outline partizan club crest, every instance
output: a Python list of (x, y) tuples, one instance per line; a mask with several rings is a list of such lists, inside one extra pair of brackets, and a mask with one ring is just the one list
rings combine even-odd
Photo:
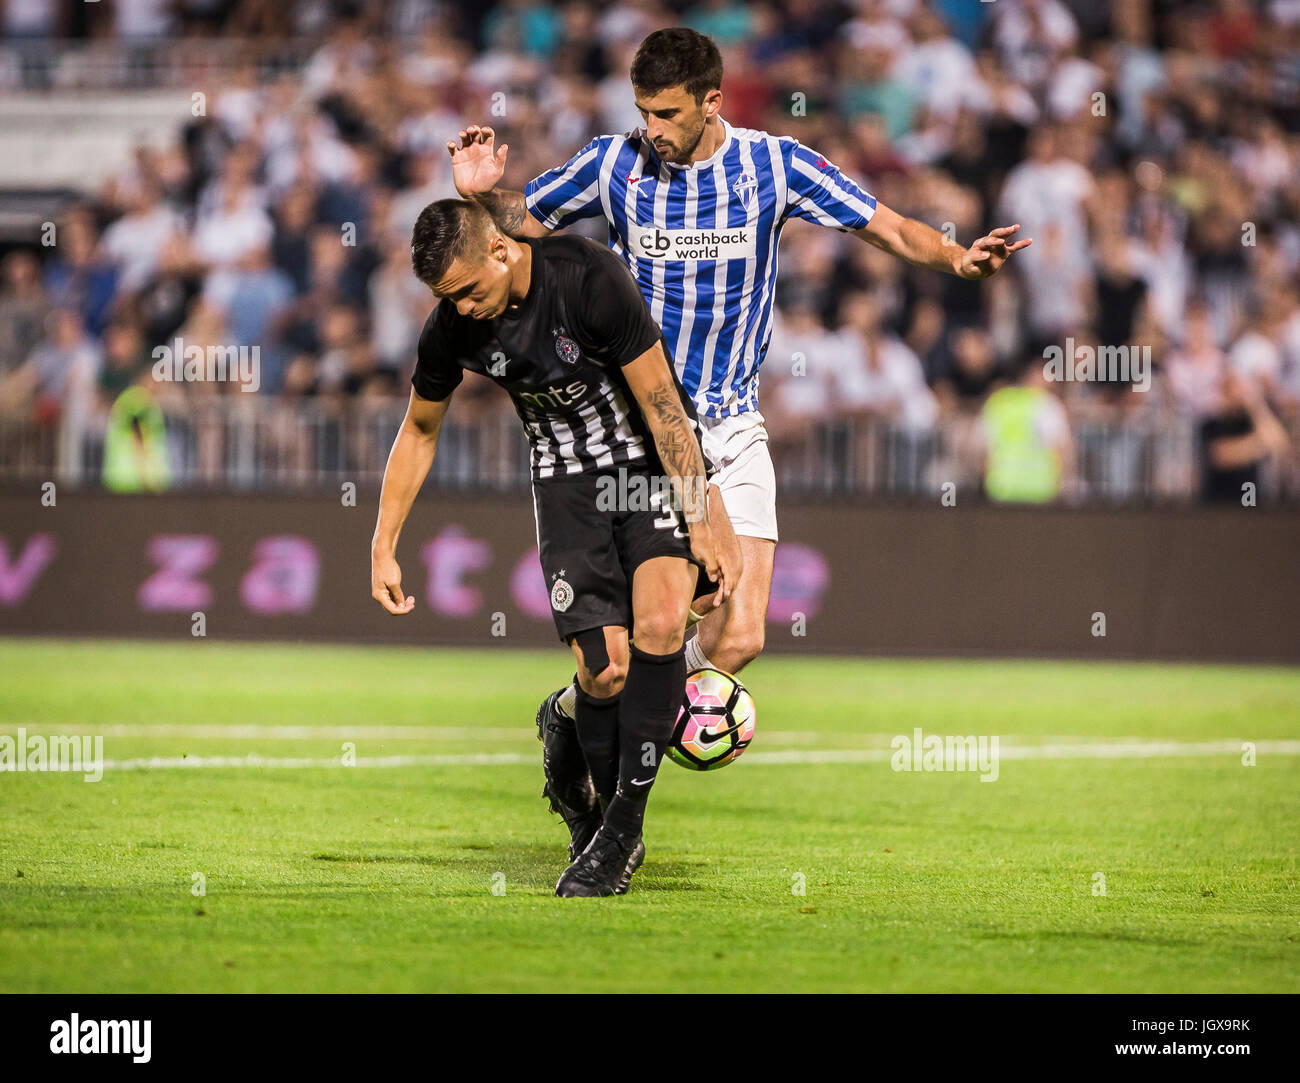
[(561, 334), (557, 334), (555, 341), (555, 348), (557, 355), (562, 362), (571, 365), (575, 364), (580, 358), (580, 350), (577, 343)]
[(574, 599), (574, 592), (572, 587), (563, 577), (563, 571), (561, 571), (551, 587), (550, 600), (552, 607), (555, 611), (563, 613), (570, 607)]

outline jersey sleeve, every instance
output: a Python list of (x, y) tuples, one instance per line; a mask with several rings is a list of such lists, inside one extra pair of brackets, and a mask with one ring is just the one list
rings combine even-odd
[(578, 312), (581, 334), (587, 341), (582, 344), (590, 351), (619, 366), (627, 365), (641, 356), (661, 339), (662, 333), (652, 316), (637, 283), (627, 268), (613, 252), (592, 242), (593, 258), (584, 275), (582, 297)]
[(600, 164), (612, 136), (600, 136), (588, 143), (564, 165), (543, 173), (526, 184), (524, 191), (526, 209), (545, 227), (552, 230), (561, 228), (581, 219), (594, 217), (603, 213), (600, 191)]
[(454, 332), (445, 326), (439, 315), (441, 303), (429, 316), (419, 338), (416, 364), (411, 382), (416, 394), (426, 400), (439, 401), (446, 400), (463, 380), (463, 370), (460, 361), (462, 351), (456, 340)]
[(868, 224), (875, 212), (876, 200), (823, 156), (795, 140), (783, 141), (787, 190), (786, 217), (803, 218), (821, 225), (847, 231), (859, 229)]

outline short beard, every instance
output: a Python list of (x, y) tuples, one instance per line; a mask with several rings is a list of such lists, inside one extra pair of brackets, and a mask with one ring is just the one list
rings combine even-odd
[(707, 123), (702, 123), (699, 131), (691, 144), (680, 153), (668, 160), (676, 164), (688, 164), (691, 158), (699, 144), (707, 127)]

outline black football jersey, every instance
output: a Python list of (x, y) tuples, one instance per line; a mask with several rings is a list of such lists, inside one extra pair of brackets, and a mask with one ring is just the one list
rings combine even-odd
[[(530, 440), (532, 476), (535, 480), (637, 463), (653, 471), (662, 471), (648, 426), (620, 370), (663, 339), (627, 266), (606, 247), (580, 236), (560, 236), (519, 240), (533, 249), (529, 291), (518, 305), (493, 319), (479, 320), (461, 315), (451, 301), (441, 301), (429, 316), (421, 334), (412, 385), (420, 397), (441, 402), (452, 393), (467, 370), (486, 375), (508, 391)], [(669, 364), (685, 412), (700, 436), (696, 411)]]

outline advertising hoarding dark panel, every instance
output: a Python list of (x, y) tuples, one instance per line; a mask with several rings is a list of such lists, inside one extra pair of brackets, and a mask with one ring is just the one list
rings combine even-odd
[[(989, 507), (915, 507), (784, 504), (768, 629), (768, 651), (1300, 661), (1300, 516), (1259, 509), (1091, 510)], [(44, 507), (37, 493), (0, 497), (0, 634), (190, 636), (199, 612), (208, 637), (454, 645), (557, 645), (538, 561), (531, 505), (516, 497), (424, 496), (406, 524), (398, 556), (416, 610), (405, 618), (387, 615), (369, 596), (369, 544), (374, 522), (373, 499), (350, 506), (329, 497), (197, 496), (126, 497), (83, 493), (60, 494), (56, 507)]]

